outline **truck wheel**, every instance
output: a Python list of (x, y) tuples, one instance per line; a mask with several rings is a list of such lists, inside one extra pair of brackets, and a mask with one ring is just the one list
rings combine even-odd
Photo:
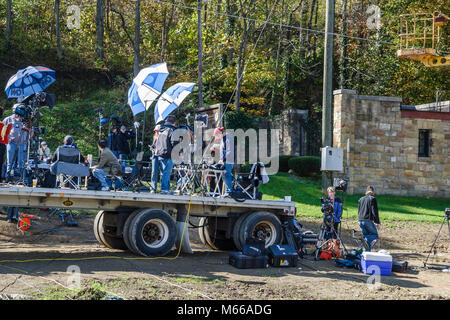
[(232, 239), (227, 239), (224, 234), (223, 230), (216, 230), (215, 225), (213, 218), (211, 221), (207, 218), (204, 217), (200, 219), (199, 225), (204, 227), (199, 228), (199, 234), (201, 242), (209, 247), (214, 250), (219, 250), (224, 251), (235, 250), (236, 248), (234, 244)]
[(116, 215), (116, 212), (107, 211), (103, 211), (103, 210), (98, 212), (94, 221), (94, 234), (98, 242), (107, 247), (113, 249), (126, 250), (127, 247), (122, 237), (118, 237), (115, 233), (115, 226), (105, 225), (105, 216), (107, 217), (111, 215)]
[(247, 218), (250, 213), (247, 213), (240, 215), (238, 219), (236, 221), (233, 228), (233, 240), (235, 245), (238, 250), (242, 250), (242, 245), (240, 240), (240, 236), (241, 232), (240, 230), (242, 225), (242, 222)]
[(205, 246), (209, 246), (207, 242), (206, 241), (205, 237), (204, 230), (206, 226), (207, 220), (205, 217), (201, 217), (199, 221), (198, 233), (201, 243)]
[(239, 238), (241, 245), (245, 243), (246, 239), (254, 237), (258, 239), (265, 240), (265, 244), (266, 248), (272, 245), (281, 243), (283, 238), (283, 231), (282, 226), (280, 221), (275, 214), (268, 212), (255, 212), (248, 215), (242, 222), (242, 224), (239, 230)]
[(126, 245), (129, 250), (134, 253), (138, 255), (140, 255), (140, 254), (132, 245), (130, 227), (132, 221), (137, 214), (143, 210), (144, 209), (138, 209), (134, 211), (127, 217), (123, 229), (123, 238)]
[(166, 255), (171, 250), (175, 243), (177, 236), (176, 226), (174, 220), (164, 211), (156, 209), (145, 209), (137, 213), (131, 221), (128, 229), (130, 245), (133, 249), (133, 250), (144, 256), (154, 256), (158, 257)]

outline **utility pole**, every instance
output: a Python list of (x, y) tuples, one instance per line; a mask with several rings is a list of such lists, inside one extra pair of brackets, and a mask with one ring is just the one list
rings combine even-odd
[[(333, 77), (333, 38), (335, 14), (335, 0), (326, 0), (326, 10), (327, 14), (326, 19), (326, 23), (324, 62), (323, 91), (322, 132), (322, 147), (332, 146), (332, 133), (333, 129), (332, 120), (332, 111), (333, 97), (332, 93)], [(328, 172), (322, 172), (322, 188), (323, 190), (332, 185), (331, 176)]]
[(202, 57), (203, 59), (203, 52), (202, 31), (202, 4), (203, 0), (197, 0), (197, 4), (198, 26), (198, 100), (199, 98), (198, 108), (202, 108), (203, 106), (203, 84), (202, 80), (203, 66)]

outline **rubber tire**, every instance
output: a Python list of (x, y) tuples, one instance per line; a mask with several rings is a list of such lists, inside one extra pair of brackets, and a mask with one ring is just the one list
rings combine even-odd
[(275, 214), (268, 212), (253, 212), (246, 217), (242, 222), (239, 232), (239, 240), (241, 244), (245, 243), (245, 239), (252, 236), (253, 229), (258, 223), (262, 221), (266, 221), (271, 222), (274, 226), (276, 230), (277, 234), (275, 239), (272, 244), (266, 244), (266, 248), (271, 245), (281, 244), (283, 240), (283, 230), (282, 225), (280, 221)]
[(106, 245), (103, 241), (100, 236), (99, 223), (100, 217), (102, 217), (104, 212), (105, 211), (99, 211), (96, 216), (94, 220), (94, 223), (93, 228), (94, 234), (96, 239), (101, 245), (106, 246)]
[[(204, 246), (208, 246), (209, 248), (209, 245), (206, 240), (205, 237), (204, 231), (205, 227), (204, 228), (206, 221), (207, 217), (202, 217), (201, 219), (200, 217), (199, 223), (198, 234), (201, 242)], [(202, 226), (204, 227), (199, 227)]]
[(233, 228), (233, 241), (236, 247), (239, 251), (242, 250), (242, 244), (240, 240), (240, 231), (242, 224), (243, 221), (248, 217), (250, 213), (247, 213), (240, 215), (238, 219), (236, 221)]
[(232, 238), (230, 239), (226, 238), (222, 230), (216, 230), (215, 221), (213, 217), (209, 217), (208, 219), (212, 219), (210, 224), (209, 220), (207, 225), (204, 229), (204, 233), (206, 241), (213, 250), (228, 251), (236, 251), (236, 246), (235, 246)]
[[(128, 227), (130, 245), (134, 251), (143, 256), (161, 257), (166, 255), (172, 248), (175, 244), (177, 237), (177, 231), (175, 222), (169, 214), (164, 211), (157, 209), (144, 209), (146, 210), (139, 211), (130, 222), (129, 229)], [(141, 236), (142, 232), (142, 229), (147, 221), (153, 219), (160, 219), (165, 223), (168, 229), (168, 237), (166, 243), (158, 248), (151, 248), (147, 246)]]
[(110, 211), (105, 211), (101, 210), (103, 211), (99, 211), (94, 221), (94, 233), (97, 240), (102, 244), (107, 247), (111, 249), (126, 250), (128, 249), (123, 238), (113, 236), (109, 235), (104, 231), (104, 227), (103, 223), (105, 214), (118, 214)]
[(137, 255), (141, 254), (133, 247), (131, 243), (130, 228), (131, 223), (135, 216), (140, 212), (146, 209), (138, 209), (134, 211), (127, 217), (123, 229), (123, 238), (126, 245), (129, 250)]
[[(214, 234), (218, 235), (215, 229), (215, 226), (211, 226), (208, 220), (210, 218), (203, 217), (200, 221), (199, 225), (205, 225), (204, 227), (200, 228), (199, 233), (200, 239), (203, 244), (214, 250), (226, 251), (237, 250), (232, 239), (227, 239), (224, 237), (218, 237), (214, 238)], [(206, 226), (205, 224), (206, 221)]]

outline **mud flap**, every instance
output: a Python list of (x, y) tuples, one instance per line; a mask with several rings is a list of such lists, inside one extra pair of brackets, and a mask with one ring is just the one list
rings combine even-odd
[(176, 221), (177, 235), (176, 246), (179, 251), (180, 244), (181, 242), (181, 251), (184, 253), (188, 253), (192, 255), (193, 251), (191, 247), (189, 236), (189, 230), (187, 222), (186, 224), (186, 219), (187, 211), (185, 206), (184, 205), (181, 205), (177, 206), (177, 216)]

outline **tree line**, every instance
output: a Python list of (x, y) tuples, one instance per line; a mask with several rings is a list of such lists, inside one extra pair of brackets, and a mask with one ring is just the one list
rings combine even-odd
[[(197, 80), (197, 89), (186, 103), (188, 108), (195, 108), (204, 104), (229, 103), (231, 109), (260, 117), (274, 116), (287, 109), (309, 109), (312, 121), (320, 122), (322, 94), (323, 48), (325, 12), (325, 1), (321, 0), (117, 0), (76, 1), (62, 0), (2, 0), (0, 4), (0, 33), (4, 34), (0, 41), (0, 58), (3, 64), (22, 67), (27, 64), (48, 66), (69, 75), (76, 72), (71, 80), (78, 81), (84, 70), (94, 70), (105, 75), (109, 85), (120, 83), (131, 84), (131, 79), (143, 67), (163, 61), (168, 63), (171, 74), (167, 83)], [(444, 0), (336, 0), (334, 88), (356, 89), (362, 94), (401, 96), (407, 105), (434, 101), (436, 91), (440, 88), (441, 98), (448, 98), (449, 81), (442, 69), (428, 69), (419, 63), (401, 60), (396, 57), (398, 38), (399, 15), (403, 13), (443, 11), (450, 15), (449, 2)], [(374, 12), (368, 9), (376, 5), (380, 10), (381, 23), (379, 28), (371, 29), (367, 22), (374, 17)]]

